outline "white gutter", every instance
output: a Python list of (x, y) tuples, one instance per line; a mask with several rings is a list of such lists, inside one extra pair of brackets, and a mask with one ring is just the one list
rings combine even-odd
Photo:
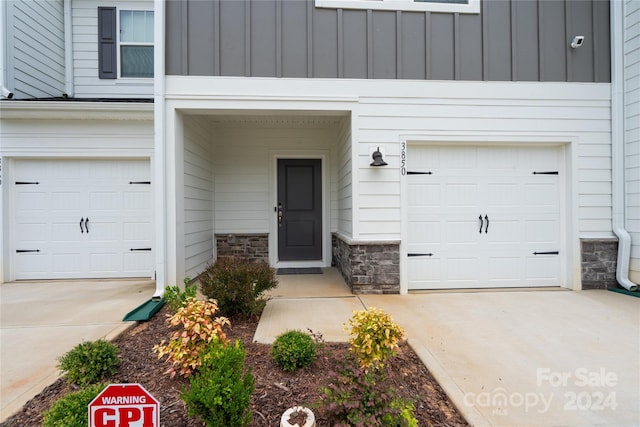
[(64, 0), (64, 32), (65, 54), (65, 90), (64, 95), (70, 98), (74, 96), (74, 86), (73, 53), (73, 34), (72, 15), (71, 0)]
[(611, 28), (612, 34), (611, 47), (612, 53), (611, 92), (611, 120), (612, 156), (612, 219), (613, 231), (618, 238), (618, 249), (616, 279), (621, 286), (630, 291), (637, 291), (639, 285), (629, 280), (628, 276), (631, 250), (631, 237), (625, 229), (625, 160), (624, 107), (624, 66), (623, 37), (623, 2), (617, 1), (611, 1)]
[(155, 244), (156, 288), (153, 298), (163, 297), (167, 278), (166, 269), (166, 245), (167, 237), (166, 216), (165, 171), (166, 167), (165, 120), (165, 105), (164, 101), (165, 91), (165, 81), (164, 68), (165, 56), (164, 52), (165, 8), (165, 0), (154, 0), (154, 152), (153, 162), (155, 221)]

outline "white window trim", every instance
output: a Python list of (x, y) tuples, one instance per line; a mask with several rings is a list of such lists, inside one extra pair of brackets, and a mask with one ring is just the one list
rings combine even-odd
[[(153, 8), (130, 7), (117, 5), (116, 10), (116, 22), (117, 44), (116, 48), (117, 66), (117, 81), (121, 82), (128, 82), (126, 81), (135, 82), (146, 81), (153, 82), (154, 76), (148, 77), (123, 77), (121, 71), (122, 71), (121, 56), (121, 48), (122, 44), (121, 38), (120, 15), (121, 11), (135, 11), (154, 12), (155, 17), (155, 12)], [(148, 46), (155, 47), (155, 29), (154, 31), (154, 42), (151, 44), (147, 43), (129, 42), (124, 43), (125, 46)], [(154, 68), (154, 75), (155, 73), (155, 66)], [(154, 20), (154, 26), (155, 24), (155, 18)]]
[(315, 0), (315, 6), (321, 8), (352, 9), (392, 10), (444, 12), (478, 14), (480, 13), (480, 0), (468, 0), (467, 4), (425, 2), (419, 2), (412, 0)]

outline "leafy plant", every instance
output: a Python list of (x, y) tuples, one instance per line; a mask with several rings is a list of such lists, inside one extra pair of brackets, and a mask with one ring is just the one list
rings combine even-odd
[(278, 366), (287, 372), (293, 372), (299, 368), (305, 367), (312, 363), (316, 355), (316, 344), (310, 335), (301, 331), (292, 330), (279, 335), (274, 342), (272, 346), (271, 355)]
[(184, 291), (182, 291), (178, 285), (166, 287), (163, 296), (168, 308), (172, 313), (176, 313), (186, 302), (188, 298), (196, 298), (197, 292), (197, 283), (190, 284), (191, 280), (188, 276), (183, 280), (184, 286)]
[(249, 315), (260, 315), (266, 303), (263, 294), (268, 290), (277, 287), (276, 271), (263, 262), (253, 263), (241, 259), (230, 257), (216, 259), (199, 277), (202, 293), (209, 298), (215, 298), (218, 302), (221, 312), (228, 317), (238, 314)]
[(94, 384), (75, 392), (70, 393), (57, 400), (43, 415), (43, 427), (86, 427), (88, 423), (88, 405), (106, 386), (102, 384)]
[(246, 426), (250, 424), (252, 415), (250, 408), (251, 396), (254, 390), (254, 380), (250, 368), (243, 373), (246, 352), (240, 342), (236, 340), (235, 345), (221, 345), (209, 344), (202, 354), (202, 364), (196, 373), (189, 379), (190, 387), (181, 391), (181, 398), (186, 402), (190, 416), (198, 415), (208, 427)]
[(391, 316), (380, 309), (370, 307), (368, 310), (356, 311), (349, 321), (350, 328), (349, 333), (351, 337), (349, 341), (350, 345), (350, 351), (360, 363), (360, 367), (367, 370), (371, 368), (377, 369), (383, 367), (389, 356), (393, 356), (400, 340), (403, 338), (404, 330), (394, 322)]
[(168, 318), (168, 323), (172, 326), (183, 326), (172, 333), (168, 344), (163, 340), (160, 344), (153, 347), (154, 352), (158, 353), (159, 359), (166, 355), (172, 366), (165, 372), (173, 377), (178, 372), (186, 378), (201, 365), (200, 353), (208, 344), (214, 342), (222, 345), (227, 342), (226, 333), (222, 330), (225, 325), (230, 326), (229, 320), (224, 317), (212, 317), (219, 311), (215, 300), (202, 301), (189, 296), (182, 307), (173, 315)]
[(331, 380), (329, 385), (321, 388), (320, 408), (329, 419), (333, 427), (342, 426), (388, 426), (417, 427), (417, 421), (413, 413), (413, 404), (406, 400), (399, 398), (391, 387), (384, 385), (387, 375), (384, 369), (366, 370), (356, 365), (357, 362), (350, 361), (346, 366), (341, 369), (338, 375)]
[(73, 349), (58, 358), (59, 363), (58, 366), (61, 371), (66, 372), (67, 380), (80, 386), (96, 383), (105, 377), (114, 373), (120, 362), (118, 355), (119, 351), (118, 347), (114, 344), (102, 339), (91, 342), (84, 342), (75, 346)]

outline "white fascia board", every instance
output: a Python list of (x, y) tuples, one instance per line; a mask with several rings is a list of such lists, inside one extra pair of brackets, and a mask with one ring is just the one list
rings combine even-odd
[(154, 105), (150, 103), (122, 102), (87, 102), (65, 101), (1, 101), (0, 106), (0, 116), (4, 119), (39, 119), (43, 120), (86, 119), (117, 120), (154, 120)]
[(241, 77), (179, 76), (166, 76), (165, 81), (166, 100), (194, 100), (203, 99), (215, 101), (225, 100), (250, 101), (294, 101), (298, 100), (313, 101), (318, 103), (335, 101), (340, 102), (356, 101), (360, 98), (365, 97), (407, 99), (496, 99), (512, 100), (523, 99), (562, 99), (568, 101), (584, 101), (587, 93), (590, 101), (611, 101), (611, 83), (557, 82), (503, 82), (469, 81), (348, 79)]

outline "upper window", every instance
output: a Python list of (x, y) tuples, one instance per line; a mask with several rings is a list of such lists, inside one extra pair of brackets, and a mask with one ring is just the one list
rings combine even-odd
[(153, 11), (142, 11), (120, 10), (119, 32), (120, 40), (120, 77), (143, 77), (152, 78), (154, 75), (154, 20)]
[(316, 7), (332, 8), (355, 9), (392, 10), (423, 11), (465, 13), (480, 13), (480, 0), (315, 0)]
[(129, 78), (153, 78), (154, 74), (154, 16), (153, 11), (137, 10), (120, 10), (117, 15), (115, 7), (98, 7), (98, 52), (99, 78), (104, 79)]

